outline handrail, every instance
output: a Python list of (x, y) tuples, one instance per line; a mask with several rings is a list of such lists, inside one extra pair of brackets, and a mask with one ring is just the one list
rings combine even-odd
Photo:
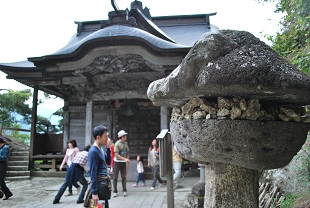
[(27, 129), (16, 128), (3, 126), (4, 125), (0, 124), (0, 135), (2, 135), (2, 131), (5, 130), (21, 131), (27, 132), (31, 132), (31, 130)]

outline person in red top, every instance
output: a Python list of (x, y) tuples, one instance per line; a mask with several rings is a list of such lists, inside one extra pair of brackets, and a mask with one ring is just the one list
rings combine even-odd
[(111, 162), (110, 168), (111, 166), (110, 173), (113, 173), (114, 169), (114, 158), (115, 154), (114, 149), (114, 141), (110, 139), (111, 141), (110, 152), (111, 150), (111, 159), (112, 157)]

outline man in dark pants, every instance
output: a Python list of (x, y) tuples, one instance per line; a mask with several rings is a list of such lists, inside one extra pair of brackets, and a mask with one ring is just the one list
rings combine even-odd
[(74, 158), (73, 157), (72, 163), (66, 175), (66, 179), (65, 181), (58, 191), (58, 192), (53, 201), (53, 205), (59, 203), (60, 199), (65, 191), (66, 188), (71, 185), (77, 184), (78, 180), (83, 186), (82, 190), (77, 201), (77, 205), (84, 202), (84, 197), (86, 190), (87, 192), (88, 183), (83, 174), (84, 172), (84, 166), (87, 165), (88, 157), (88, 152), (91, 146), (89, 145), (84, 148), (84, 151), (80, 152), (78, 152)]
[[(110, 149), (111, 141), (108, 140), (108, 131), (107, 127), (103, 125), (98, 125), (100, 126), (96, 126), (93, 130), (93, 136), (95, 139), (95, 141), (93, 145), (90, 149), (88, 155), (88, 164), (90, 169), (90, 173), (91, 185), (90, 184), (91, 192), (92, 196), (91, 197), (93, 201), (95, 206), (96, 206), (99, 200), (100, 200), (98, 195), (99, 191), (98, 186), (98, 180), (103, 181), (108, 183), (109, 179), (108, 178), (108, 172), (107, 165), (110, 164), (111, 158), (110, 153)], [(105, 199), (105, 208), (109, 208), (108, 198)]]
[(118, 194), (117, 187), (117, 181), (119, 172), (121, 172), (123, 195), (125, 198), (127, 195), (126, 181), (127, 173), (127, 165), (128, 167), (130, 162), (129, 155), (129, 150), (127, 142), (126, 143), (127, 137), (127, 133), (123, 130), (122, 130), (118, 132), (118, 136), (119, 140), (115, 143), (114, 148), (115, 157), (114, 160), (114, 169), (113, 188), (114, 188), (113, 193), (113, 197), (117, 197), (117, 192)]
[(4, 179), (6, 174), (7, 168), (7, 162), (9, 155), (9, 148), (5, 143), (4, 139), (0, 137), (0, 181), (1, 189), (3, 192), (5, 196), (6, 197), (2, 199), (5, 200), (7, 200), (12, 196), (14, 195), (12, 193), (6, 185), (5, 181)]

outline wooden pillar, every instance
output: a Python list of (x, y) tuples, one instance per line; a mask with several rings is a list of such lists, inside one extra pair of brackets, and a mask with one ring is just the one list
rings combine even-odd
[(36, 130), (37, 114), (37, 110), (38, 92), (38, 86), (36, 85), (35, 84), (33, 94), (32, 111), (31, 131), (30, 138), (30, 153), (29, 157), (30, 161), (30, 169), (33, 169), (33, 160), (34, 150), (35, 138)]
[(93, 98), (91, 97), (87, 100), (86, 107), (86, 117), (85, 134), (85, 146), (89, 144), (92, 144), (92, 137), (93, 121)]
[(63, 123), (63, 150), (66, 150), (67, 148), (67, 141), (69, 140), (70, 134), (69, 135), (70, 128), (69, 123), (70, 125), (70, 115), (68, 111), (68, 102), (66, 101), (64, 102), (64, 106)]

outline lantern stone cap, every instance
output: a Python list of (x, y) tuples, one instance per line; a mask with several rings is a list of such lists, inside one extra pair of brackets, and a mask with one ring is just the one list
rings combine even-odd
[(253, 98), (263, 100), (285, 103), (291, 103), (303, 105), (310, 104), (310, 77), (297, 69), (297, 68), (281, 57), (267, 45), (250, 33), (245, 31), (225, 30), (220, 30), (219, 32), (207, 33), (199, 40), (196, 43), (181, 63), (171, 74), (164, 78), (155, 81), (150, 84), (147, 93), (148, 97), (155, 105), (170, 106), (180, 106), (192, 97), (217, 97), (222, 96), (226, 97), (241, 96), (247, 99)]

